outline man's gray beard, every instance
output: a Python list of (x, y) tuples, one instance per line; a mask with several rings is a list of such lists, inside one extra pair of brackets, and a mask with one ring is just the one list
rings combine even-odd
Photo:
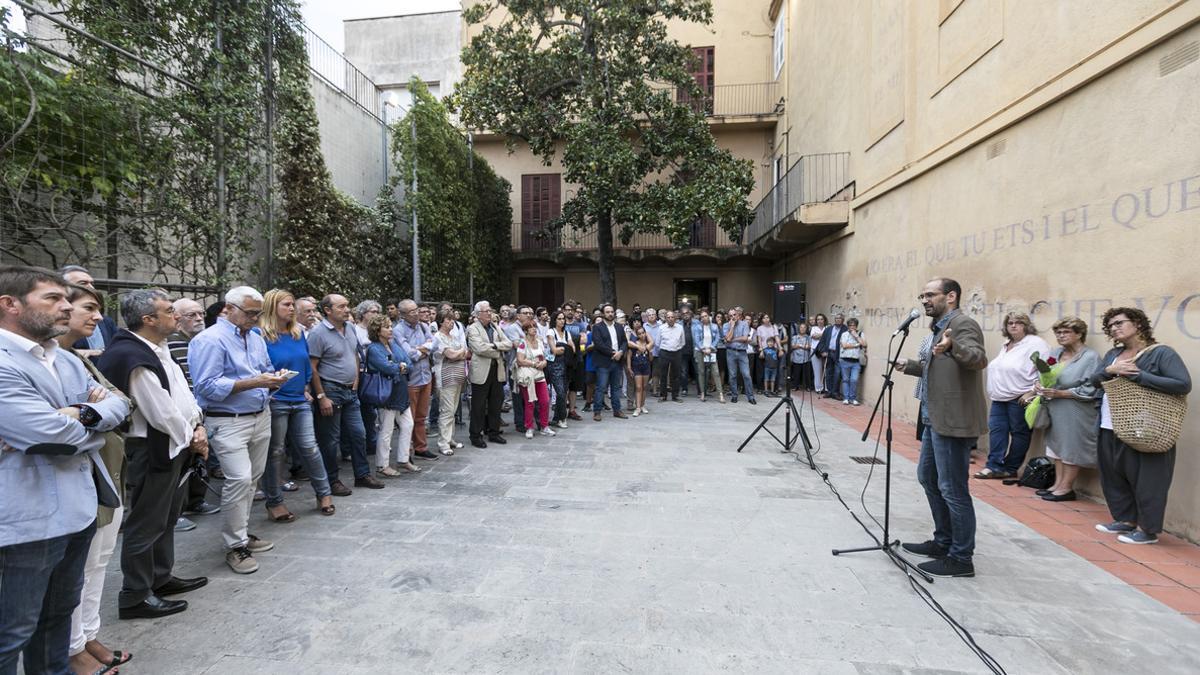
[(18, 319), (18, 324), (33, 341), (40, 343), (53, 339), (69, 332), (69, 327), (58, 325), (53, 315), (29, 312), (23, 312)]

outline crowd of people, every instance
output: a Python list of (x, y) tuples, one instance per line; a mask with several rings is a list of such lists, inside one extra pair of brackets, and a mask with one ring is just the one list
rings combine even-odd
[[(987, 359), (982, 328), (959, 308), (962, 286), (951, 278), (932, 279), (917, 298), (932, 322), (915, 359), (898, 359), (895, 366), (918, 380), (914, 394), (920, 402), (918, 433), (922, 442), (917, 471), (934, 519), (933, 539), (903, 544), (904, 551), (933, 559), (918, 566), (930, 576), (974, 577), (975, 513), (968, 484), (971, 452), (979, 437), (987, 434), (989, 447), (986, 467), (973, 475), (977, 479), (1013, 479), (1025, 461), (1035, 421), (1028, 418), (1025, 408), (1036, 399), (1047, 408), (1046, 451), (1056, 464), (1055, 483), (1037, 493), (1048, 502), (1076, 500), (1074, 485), (1082, 467), (1098, 468), (1102, 490), (1113, 521), (1095, 525), (1097, 531), (1117, 535), (1118, 542), (1135, 545), (1155, 544), (1162, 529), (1176, 451), (1172, 438), (1158, 452), (1136, 446), (1137, 425), (1151, 418), (1183, 414), (1180, 409), (1154, 409), (1142, 394), (1111, 394), (1104, 384), (1121, 378), (1139, 390), (1181, 397), (1191, 392), (1190, 374), (1178, 352), (1156, 341), (1147, 314), (1136, 307), (1112, 307), (1102, 315), (1102, 330), (1114, 345), (1103, 358), (1085, 345), (1088, 325), (1078, 317), (1065, 317), (1052, 324), (1057, 347), (1052, 349), (1041, 337), (1029, 315), (1019, 312), (1008, 312), (1002, 323), (1003, 342), (995, 358)], [(1115, 421), (1114, 407), (1139, 408), (1122, 429)]]
[[(313, 513), (329, 518), (352, 489), (375, 490), (465, 448), (507, 444), (509, 428), (528, 439), (554, 436), (575, 421), (644, 416), (658, 404), (688, 396), (725, 403), (779, 396), (789, 384), (858, 406), (858, 387), (869, 344), (856, 319), (838, 314), (779, 326), (767, 315), (682, 304), (676, 309), (593, 307), (569, 300), (559, 307), (422, 305), (410, 299), (356, 303), (334, 292), (316, 300), (281, 289), (232, 288), (210, 306), (153, 288), (123, 292), (119, 304), (123, 328), (103, 312), (107, 300), (85, 268), (0, 267), (0, 541), (0, 673), (13, 673), (22, 654), (27, 672), (115, 672), (132, 656), (99, 642), (99, 607), (107, 567), (121, 532), (119, 618), (157, 618), (187, 610), (181, 595), (205, 586), (208, 580), (174, 575), (174, 534), (196, 527), (187, 517), (217, 516), (225, 561), (236, 574), (259, 570), (255, 556), (275, 546), (249, 529), (251, 509), (262, 500), (269, 521), (288, 524), (298, 518), (285, 499), (307, 480), (313, 492)], [(917, 380), (924, 440), (918, 470), (936, 521), (934, 539), (905, 549), (935, 558), (929, 572), (945, 576), (973, 575), (974, 513), (966, 483), (971, 442), (989, 432), (992, 449), (980, 479), (1010, 476), (1022, 465), (1030, 439), (1020, 408), (1036, 395), (1046, 401), (1053, 419), (1047, 448), (1062, 469), (1045, 499), (1070, 500), (1079, 468), (1097, 465), (1115, 522), (1097, 527), (1130, 543), (1152, 543), (1160, 530), (1175, 455), (1138, 453), (1114, 435), (1101, 381), (1120, 377), (1176, 395), (1191, 390), (1187, 370), (1173, 349), (1156, 345), (1144, 312), (1120, 307), (1105, 313), (1103, 329), (1116, 345), (1103, 359), (1083, 344), (1088, 326), (1073, 317), (1054, 324), (1058, 349), (1050, 350), (1025, 314), (1007, 317), (1003, 350), (989, 363), (978, 324), (958, 310), (958, 283), (932, 280), (920, 297), (933, 326), (916, 359), (896, 363)], [(1061, 364), (1054, 387), (1037, 378), (1030, 357), (1036, 351)], [(985, 369), (991, 417), (983, 412)]]
[[(856, 382), (858, 370), (841, 367), (867, 346), (855, 329), (810, 338), (807, 325), (775, 326), (769, 316), (680, 305), (677, 309), (585, 307), (570, 300), (555, 309), (479, 302), (464, 311), (446, 303), (425, 306), (412, 300), (352, 302), (336, 292), (317, 298), (239, 285), (210, 306), (154, 288), (123, 292), (118, 303), (122, 326), (104, 311), (108, 301), (85, 268), (72, 265), (56, 271), (20, 266), (0, 267), (0, 399), (6, 406), (0, 421), (0, 584), (0, 673), (13, 672), (22, 654), (28, 672), (115, 673), (132, 656), (99, 642), (99, 607), (108, 564), (120, 540), (121, 582), (117, 602), (120, 619), (159, 618), (187, 610), (181, 595), (206, 586), (207, 577), (183, 578), (174, 575), (174, 535), (197, 527), (191, 517), (219, 516), (221, 549), (232, 571), (248, 575), (260, 568), (255, 556), (275, 546), (251, 530), (251, 510), (262, 500), (269, 522), (290, 523), (298, 519), (285, 498), (307, 480), (313, 492), (313, 513), (333, 517), (338, 499), (357, 489), (383, 489), (389, 479), (423, 471), (418, 462), (451, 457), (468, 442), (477, 449), (505, 443), (509, 426), (527, 439), (553, 436), (572, 420), (637, 417), (651, 413), (651, 399), (676, 401), (693, 394), (703, 401), (778, 396), (787, 381), (789, 331), (806, 341), (790, 365), (799, 386), (813, 386), (812, 352), (835, 364), (823, 381)], [(858, 395), (843, 388), (848, 404)]]

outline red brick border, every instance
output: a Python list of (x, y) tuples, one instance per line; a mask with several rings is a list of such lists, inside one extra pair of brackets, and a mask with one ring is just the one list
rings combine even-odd
[[(1159, 535), (1160, 544), (1152, 546), (1123, 545), (1117, 542), (1115, 537), (1096, 531), (1094, 524), (1111, 519), (1104, 504), (1087, 501), (1047, 502), (1026, 489), (1003, 485), (1000, 481), (970, 480), (972, 496), (993, 506), (1150, 596), (1200, 623), (1200, 546), (1166, 533)], [(871, 410), (867, 406), (850, 407), (829, 399), (817, 399), (817, 406), (821, 411), (856, 429), (865, 427)], [(915, 462), (921, 449), (915, 438), (915, 425), (898, 420), (894, 425), (893, 451)]]

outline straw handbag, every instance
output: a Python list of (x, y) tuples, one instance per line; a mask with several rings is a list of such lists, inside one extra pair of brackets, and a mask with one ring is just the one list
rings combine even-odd
[[(1165, 453), (1175, 446), (1180, 435), (1187, 410), (1187, 396), (1168, 394), (1142, 386), (1125, 377), (1117, 377), (1102, 383), (1108, 398), (1114, 432), (1119, 439), (1139, 451), (1149, 453)], [(1133, 358), (1135, 362), (1141, 355), (1158, 346), (1152, 345), (1137, 353)]]

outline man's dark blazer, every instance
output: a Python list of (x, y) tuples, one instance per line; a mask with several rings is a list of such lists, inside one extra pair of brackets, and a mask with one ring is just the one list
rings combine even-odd
[(627, 340), (623, 326), (613, 323), (617, 337), (617, 344), (615, 350), (611, 342), (611, 338), (607, 325), (602, 321), (591, 328), (592, 357), (594, 366), (598, 369), (610, 367), (613, 363), (612, 357), (615, 351), (622, 352), (622, 359), (627, 349)]
[[(835, 362), (840, 356), (840, 339), (833, 339), (836, 326), (832, 324), (826, 326), (818, 343), (814, 351), (819, 355), (823, 352), (828, 352), (827, 357)], [(837, 334), (838, 338), (849, 329), (843, 324)]]

